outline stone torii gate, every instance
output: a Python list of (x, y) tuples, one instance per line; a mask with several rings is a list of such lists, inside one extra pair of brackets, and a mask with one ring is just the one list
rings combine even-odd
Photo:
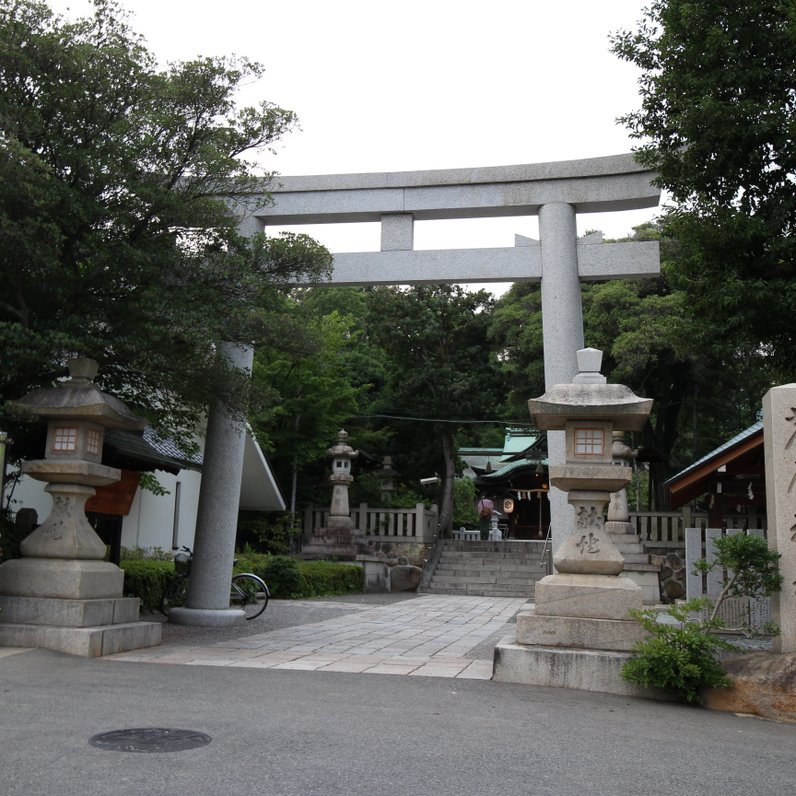
[[(577, 239), (576, 214), (650, 208), (659, 204), (660, 191), (650, 183), (655, 173), (639, 165), (631, 153), (601, 158), (515, 166), (386, 173), (282, 177), (271, 191), (274, 203), (257, 209), (250, 220), (250, 232), (273, 226), (332, 223), (381, 222), (381, 248), (379, 252), (335, 253), (331, 285), (340, 286), (399, 284), (541, 281), (545, 377), (546, 387), (571, 382), (577, 372), (576, 351), (584, 347), (580, 281), (649, 277), (659, 274), (659, 249), (657, 241), (602, 244), (598, 236)], [(539, 241), (516, 235), (514, 248), (415, 250), (413, 246), (414, 220), (539, 216)], [(555, 533), (561, 513), (571, 511), (564, 494), (554, 488), (551, 492), (554, 549), (564, 540)], [(552, 464), (564, 464), (564, 432), (548, 432), (549, 459)]]
[[(546, 388), (572, 381), (577, 372), (576, 352), (584, 347), (580, 281), (649, 277), (659, 274), (659, 248), (657, 242), (602, 243), (598, 237), (577, 238), (576, 214), (655, 208), (661, 193), (650, 183), (655, 173), (639, 165), (631, 153), (592, 159), (512, 166), (403, 172), (279, 177), (277, 185), (266, 186), (272, 200), (255, 206), (240, 231), (251, 235), (269, 227), (329, 223), (380, 222), (381, 244), (379, 252), (335, 253), (331, 286), (352, 286), (398, 284), (541, 281)], [(539, 216), (539, 241), (518, 235), (513, 248), (414, 250), (414, 220)], [(554, 488), (550, 492), (554, 549), (564, 540), (571, 510), (564, 493)], [(204, 459), (232, 472), (239, 471), (234, 444), (208, 440)], [(221, 598), (210, 600), (210, 589), (197, 588), (196, 608), (214, 608), (209, 611), (186, 611), (185, 623), (206, 623), (208, 613), (221, 617)], [(552, 431), (547, 433), (550, 464), (565, 463), (564, 432)], [(216, 517), (212, 527), (204, 528), (200, 517), (196, 535), (220, 537), (221, 524)], [(220, 582), (219, 596), (226, 587), (220, 565), (212, 574), (207, 563), (209, 580)], [(232, 542), (225, 541), (230, 560), (234, 548), (235, 516), (222, 525), (231, 527)], [(211, 506), (220, 496), (207, 494), (203, 478), (202, 499)], [(200, 599), (199, 592), (208, 593), (206, 603)]]

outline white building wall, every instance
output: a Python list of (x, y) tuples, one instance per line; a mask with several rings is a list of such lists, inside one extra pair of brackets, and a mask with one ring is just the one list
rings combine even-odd
[[(138, 547), (145, 548), (159, 547), (164, 550), (184, 546), (193, 547), (201, 474), (191, 470), (183, 470), (174, 475), (157, 470), (154, 474), (168, 494), (160, 496), (138, 488), (129, 513), (123, 520), (121, 545), (128, 548)], [(175, 536), (175, 517), (177, 521)]]

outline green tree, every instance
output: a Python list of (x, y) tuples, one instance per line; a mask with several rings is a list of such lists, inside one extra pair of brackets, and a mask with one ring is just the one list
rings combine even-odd
[[(348, 354), (358, 345), (356, 323), (351, 315), (342, 315), (336, 309), (326, 314), (318, 313), (303, 291), (297, 291), (294, 295), (279, 296), (279, 307), (272, 303), (267, 314), (271, 332), (256, 351), (252, 378), (258, 392), (267, 398), (252, 410), (250, 420), (259, 440), (269, 452), (280, 482), (293, 493), (298, 490), (298, 501), (322, 502), (328, 498), (328, 463), (326, 451), (335, 441), (338, 430), (349, 425), (349, 419), (359, 413), (369, 385), (359, 383), (349, 367)], [(355, 447), (361, 444), (361, 440), (353, 439)]]
[(245, 59), (202, 58), (161, 69), (114, 0), (94, 0), (94, 16), (69, 23), (35, 0), (0, 0), (0, 282), (0, 347), (4, 352), (0, 383), (0, 416), (6, 402), (63, 374), (67, 356), (77, 353), (99, 360), (101, 383), (168, 430), (192, 430), (210, 398), (226, 385), (226, 400), (240, 406), (246, 391), (218, 369), (213, 342), (256, 339), (263, 318), (252, 311), (268, 291), (299, 274), (316, 275), (331, 264), (328, 252), (304, 236), (243, 238), (238, 232), (254, 196), (261, 200), (270, 175), (252, 176), (254, 164), (246, 158), (267, 149), (295, 123), (294, 114), (267, 102), (243, 109), (234, 104), (237, 88), (262, 74), (261, 66)]
[[(388, 359), (387, 383), (377, 403), (383, 413), (435, 421), (402, 423), (398, 434), (413, 460), (402, 463), (416, 468), (431, 444), (438, 452), (431, 472), (438, 471), (441, 479), (440, 499), (440, 526), (446, 533), (452, 521), (452, 501), (457, 462), (456, 435), (468, 427), (467, 421), (484, 419), (494, 412), (500, 393), (500, 383), (495, 358), (487, 338), (488, 319), (494, 300), (487, 292), (470, 293), (457, 286), (436, 285), (409, 288), (380, 288), (369, 293), (368, 339), (384, 350)], [(399, 464), (399, 470), (408, 468)]]
[[(756, 420), (761, 396), (773, 381), (769, 358), (756, 347), (742, 349), (737, 340), (727, 337), (719, 327), (707, 328), (695, 335), (691, 296), (681, 288), (673, 288), (671, 275), (680, 269), (681, 248), (667, 223), (638, 226), (630, 240), (660, 239), (662, 268), (660, 277), (652, 280), (616, 280), (582, 285), (585, 344), (604, 350), (603, 373), (612, 381), (629, 385), (638, 395), (655, 399), (650, 420), (634, 442), (648, 462), (650, 508), (664, 509), (668, 503), (664, 484), (669, 476)], [(526, 412), (526, 399), (543, 392), (541, 304), (538, 285), (516, 285), (496, 303), (490, 326), (490, 335), (498, 349), (501, 367), (511, 388), (504, 414)]]
[(640, 67), (641, 109), (620, 118), (639, 141), (638, 159), (658, 171), (658, 184), (670, 192), (675, 202), (666, 219), (681, 248), (677, 271), (670, 274), (673, 287), (686, 290), (693, 313), (692, 337), (707, 335), (717, 326), (743, 350), (760, 349), (769, 355), (785, 378), (796, 365), (796, 348), (791, 314), (796, 298), (796, 99), (796, 12), (792, 0), (740, 0), (731, 4), (714, 0), (652, 0), (635, 32), (621, 31), (612, 37), (612, 52)]

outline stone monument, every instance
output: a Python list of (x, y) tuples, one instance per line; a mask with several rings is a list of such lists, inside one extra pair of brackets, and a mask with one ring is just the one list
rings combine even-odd
[(124, 572), (105, 560), (106, 548), (85, 517), (85, 503), (98, 486), (118, 482), (122, 472), (101, 463), (105, 429), (143, 430), (146, 420), (131, 413), (121, 401), (100, 391), (93, 383), (98, 364), (89, 359), (74, 359), (69, 362), (70, 379), (53, 388), (37, 389), (15, 403), (17, 407), (48, 422), (45, 459), (24, 462), (22, 472), (49, 485), (44, 488), (53, 498), (53, 508), (46, 521), (21, 542), (22, 557), (0, 564), (0, 645), (41, 647), (91, 657), (160, 644), (161, 624), (156, 622), (138, 622), (139, 599), (123, 597)]
[(576, 353), (579, 371), (572, 384), (557, 384), (528, 405), (539, 430), (563, 430), (566, 448), (564, 465), (550, 465), (550, 481), (565, 493), (574, 511), (574, 524), (553, 557), (558, 574), (548, 575), (535, 586), (535, 608), (517, 615), (516, 642), (502, 642), (495, 650), (494, 680), (636, 695), (642, 690), (620, 678), (620, 670), (635, 642), (643, 636), (640, 624), (630, 618), (629, 610), (642, 608), (642, 589), (623, 573), (624, 559), (605, 528), (603, 511), (611, 496), (628, 483), (632, 473), (629, 467), (612, 463), (612, 431), (641, 430), (648, 417), (653, 401), (637, 397), (626, 386), (609, 384), (600, 373), (602, 351), (583, 348)]
[(772, 596), (772, 619), (779, 626), (780, 635), (774, 638), (774, 651), (780, 653), (796, 653), (796, 383), (771, 388), (763, 399), (764, 448), (767, 512), (767, 533), (769, 547), (780, 554), (779, 567), (783, 580), (782, 590)]

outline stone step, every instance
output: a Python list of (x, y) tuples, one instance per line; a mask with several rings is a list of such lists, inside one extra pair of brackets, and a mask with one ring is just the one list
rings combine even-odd
[(432, 580), (430, 586), (432, 589), (440, 587), (476, 586), (481, 587), (503, 587), (515, 589), (521, 589), (533, 587), (537, 581), (526, 579), (518, 579), (514, 580), (502, 579), (476, 579), (439, 577), (435, 576)]
[(537, 567), (529, 568), (505, 570), (501, 569), (492, 569), (481, 567), (455, 566), (455, 567), (446, 566), (444, 567), (438, 567), (433, 574), (450, 576), (457, 575), (461, 577), (482, 577), (497, 578), (501, 577), (518, 578), (540, 578), (547, 574), (545, 570)]
[(648, 554), (641, 553), (639, 554), (634, 554), (624, 555), (625, 564), (649, 564), (650, 562)]
[(492, 553), (500, 553), (514, 555), (540, 555), (544, 545), (540, 543), (529, 543), (505, 541), (499, 542), (479, 542), (445, 541), (445, 551), (463, 552)]
[(18, 624), (0, 624), (0, 646), (43, 648), (85, 657), (96, 657), (158, 645), (161, 640), (162, 624), (158, 622), (133, 622), (93, 627), (59, 627), (48, 625)]
[(526, 597), (531, 598), (535, 595), (532, 588), (524, 590), (516, 589), (504, 589), (496, 587), (489, 587), (479, 588), (475, 586), (465, 586), (461, 587), (442, 587), (428, 590), (436, 594), (476, 596), (499, 597)]
[(438, 565), (438, 569), (445, 569), (480, 570), (492, 572), (533, 572), (543, 570), (539, 562), (535, 562), (525, 565), (510, 563), (499, 564), (494, 562), (475, 562), (463, 560), (459, 561), (448, 561), (443, 559)]
[(443, 594), (463, 594), (487, 596), (533, 597), (535, 583), (547, 574), (541, 563), (543, 545), (518, 542), (480, 542), (446, 541), (439, 562), (427, 588), (428, 592)]
[(113, 598), (75, 599), (27, 597), (0, 595), (0, 621), (11, 624), (52, 625), (67, 627), (89, 627), (127, 623), (138, 622), (140, 600), (136, 598), (117, 597)]
[(482, 551), (452, 551), (444, 550), (442, 555), (454, 558), (481, 558), (498, 561), (509, 561), (518, 560), (522, 561), (537, 560), (542, 556), (526, 553), (506, 553)]

